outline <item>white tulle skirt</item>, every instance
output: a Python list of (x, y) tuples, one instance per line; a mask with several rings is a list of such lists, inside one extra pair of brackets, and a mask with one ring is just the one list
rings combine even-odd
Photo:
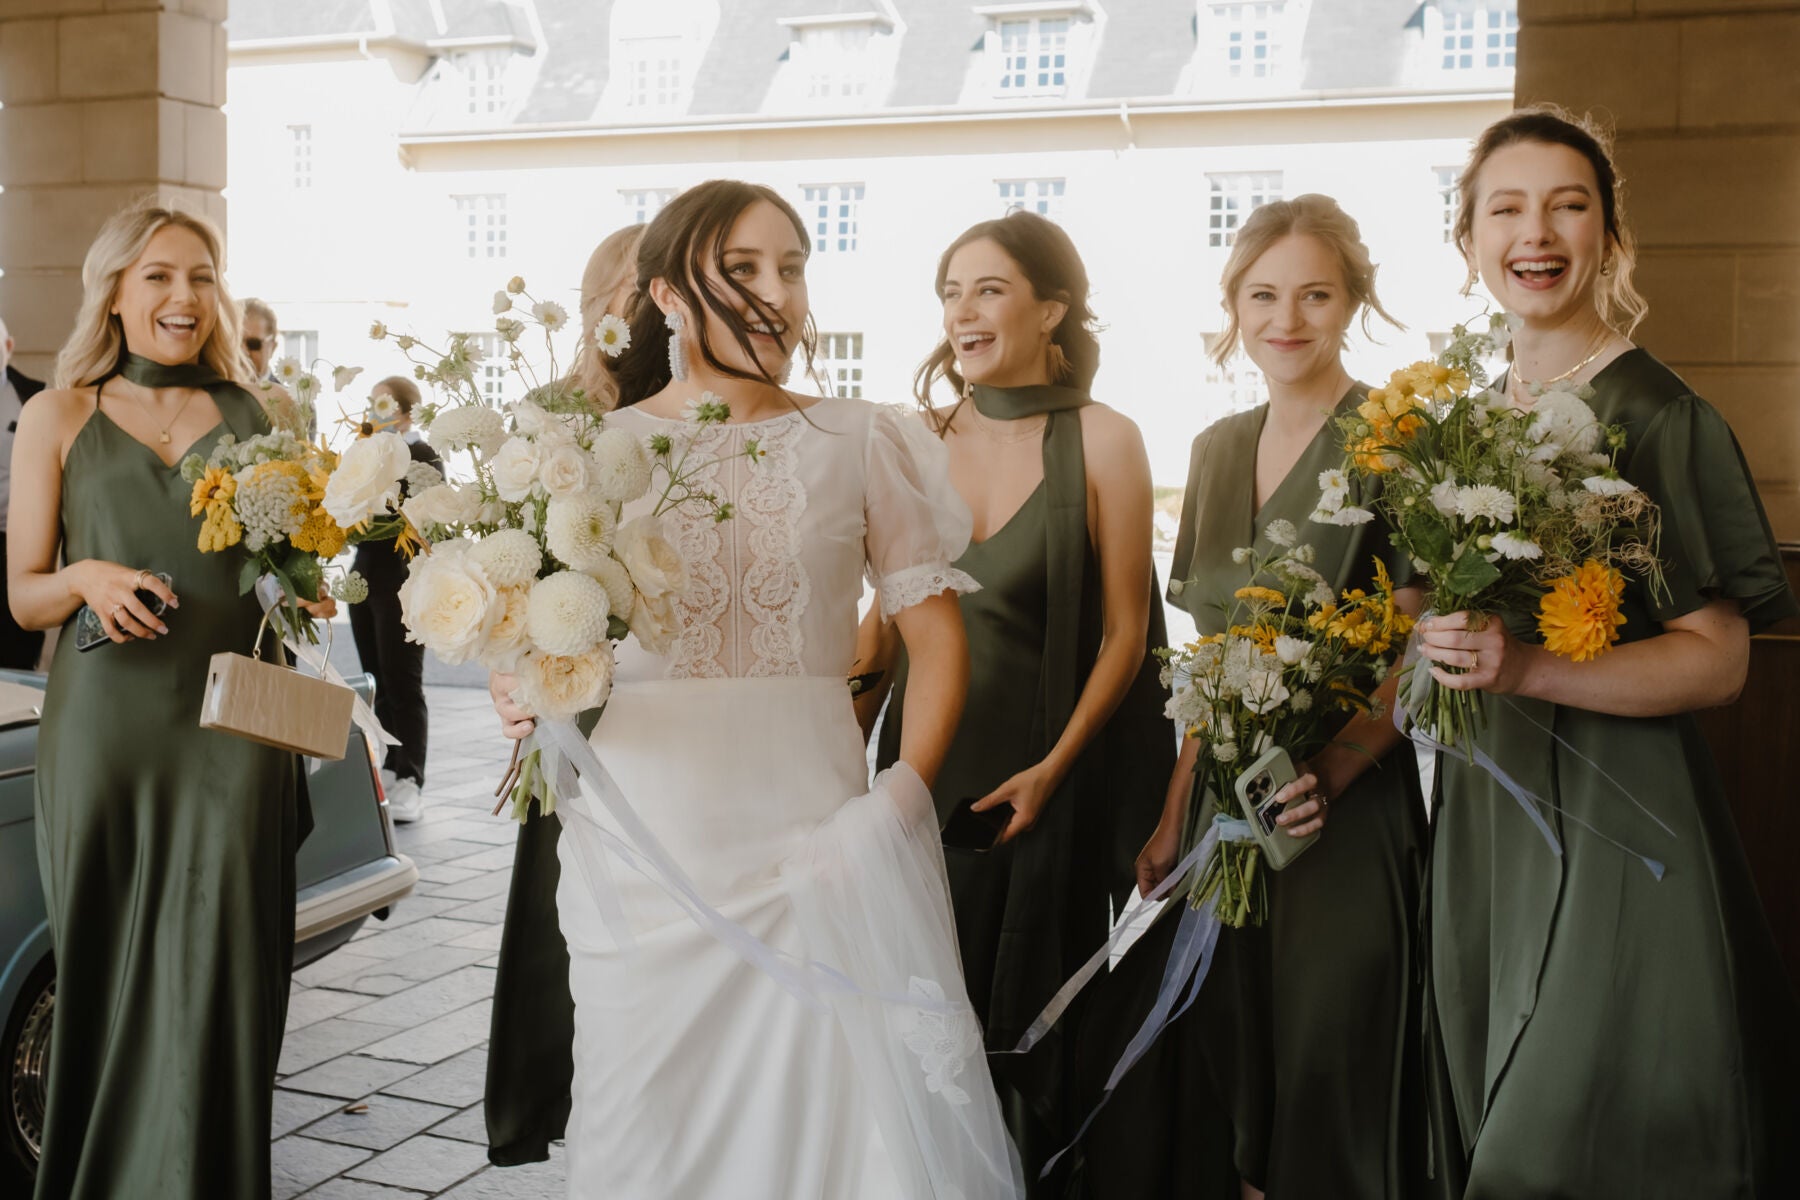
[[(621, 827), (587, 797), (567, 798), (558, 906), (570, 956), (576, 1032), (573, 1106), (567, 1133), (569, 1195), (587, 1200), (978, 1200), (1023, 1195), (1019, 1166), (1004, 1129), (959, 966), (943, 863), (929, 791), (904, 764), (867, 783), (864, 748), (842, 680), (807, 678), (652, 681), (617, 686), (590, 743), (625, 797), (711, 907), (830, 984), (808, 1005), (701, 926), (656, 882), (623, 863), (604, 843)], [(612, 935), (622, 919), (629, 945)]]

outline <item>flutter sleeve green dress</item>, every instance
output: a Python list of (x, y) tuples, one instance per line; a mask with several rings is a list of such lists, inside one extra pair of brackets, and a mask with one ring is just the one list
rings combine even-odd
[[(241, 554), (198, 551), (199, 520), (189, 516), (190, 483), (98, 410), (76, 436), (63, 467), (62, 532), (65, 560), (103, 559), (170, 574), (181, 605), (167, 614), (168, 636), (76, 651), (72, 619), (57, 643), (39, 735), (36, 822), (38, 853), (58, 971), (43, 1150), (36, 1188), (38, 1200), (222, 1200), (269, 1195), (272, 1094), (285, 1018), (295, 929), (295, 852), (301, 835), (294, 755), (197, 726), (209, 661), (216, 651), (250, 652), (262, 614), (254, 597), (238, 595)], [(268, 429), (251, 395), (227, 385), (209, 389), (224, 419), (191, 448), (204, 456), (227, 432), (245, 439)]]
[[(1505, 771), (1559, 809), (1548, 816), (1563, 850), (1556, 856), (1511, 797), (1481, 769), (1441, 752), (1432, 859), (1429, 944), (1435, 1043), (1450, 1085), (1433, 1116), (1458, 1133), (1467, 1161), (1443, 1164), (1450, 1173), (1465, 1169), (1468, 1200), (1517, 1200), (1522, 1197), (1765, 1198), (1800, 1196), (1800, 1014), (1758, 902), (1714, 764), (1691, 715), (1622, 717), (1514, 697), (1483, 696), (1480, 744)], [(1622, 645), (1663, 633), (1661, 624), (1720, 598), (1734, 600), (1754, 631), (1797, 610), (1742, 453), (1721, 415), (1648, 353), (1632, 349), (1594, 377), (1592, 405), (1601, 422), (1623, 424), (1628, 438), (1619, 468), (1661, 507), (1666, 597), (1630, 580), (1625, 596)], [(1599, 834), (1666, 864), (1661, 883), (1635, 858)]]
[[(1402, 741), (1333, 802), (1321, 838), (1283, 871), (1268, 873), (1269, 915), (1263, 927), (1225, 928), (1199, 999), (1123, 1082), (1087, 1140), (1087, 1194), (1111, 1200), (1157, 1195), (1237, 1197), (1237, 1180), (1219, 1172), (1220, 1128), (1229, 1130), (1227, 1152), (1239, 1176), (1282, 1200), (1394, 1200), (1416, 1194), (1424, 1171), (1417, 1132), (1423, 1125), (1417, 1060), (1419, 1005), (1414, 943), (1424, 871), (1425, 814), (1412, 747)], [(1401, 583), (1411, 575), (1378, 523), (1350, 527), (1312, 523), (1321, 471), (1341, 465), (1343, 451), (1333, 423), (1326, 423), (1260, 511), (1255, 504), (1255, 453), (1268, 411), (1265, 405), (1215, 423), (1195, 440), (1171, 577), (1170, 599), (1189, 609), (1202, 636), (1224, 631), (1233, 592), (1250, 581), (1231, 551), (1260, 542), (1270, 522), (1284, 518), (1316, 552), (1315, 566), (1335, 592), (1372, 586), (1378, 558)], [(1092, 1094), (1151, 1008), (1177, 922), (1159, 919), (1099, 987), (1083, 1051), (1085, 1091)], [(1367, 397), (1358, 384), (1339, 403), (1340, 414)]]

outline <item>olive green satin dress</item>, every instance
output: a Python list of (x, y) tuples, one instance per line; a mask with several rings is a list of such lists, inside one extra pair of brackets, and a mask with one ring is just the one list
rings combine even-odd
[[(39, 862), (58, 968), (44, 1145), (36, 1192), (40, 1200), (211, 1200), (268, 1195), (272, 1093), (283, 1031), (295, 930), (295, 852), (302, 832), (293, 755), (197, 725), (209, 660), (217, 650), (250, 651), (262, 615), (254, 597), (238, 595), (241, 554), (198, 551), (199, 520), (188, 515), (190, 484), (101, 412), (94, 413), (70, 447), (63, 474), (62, 531), (66, 560), (102, 559), (169, 573), (181, 604), (167, 615), (168, 636), (76, 651), (72, 619), (58, 641), (38, 741), (36, 828)], [(205, 455), (225, 432), (247, 438), (268, 428), (254, 398), (233, 386), (210, 388), (224, 420), (191, 448)]]
[[(1400, 743), (1333, 802), (1321, 839), (1286, 869), (1268, 874), (1269, 916), (1264, 926), (1225, 930), (1199, 1000), (1123, 1083), (1088, 1138), (1087, 1194), (1111, 1200), (1162, 1194), (1237, 1197), (1237, 1184), (1218, 1170), (1218, 1131), (1197, 1122), (1229, 1126), (1229, 1153), (1240, 1175), (1275, 1199), (1388, 1200), (1415, 1195), (1422, 1175), (1422, 1101), (1418, 1069), (1419, 991), (1414, 942), (1424, 869), (1425, 815), (1411, 743)], [(1403, 582), (1409, 576), (1379, 523), (1348, 527), (1311, 523), (1320, 471), (1341, 465), (1341, 443), (1331, 423), (1322, 428), (1260, 511), (1254, 505), (1257, 445), (1268, 411), (1266, 405), (1218, 421), (1195, 440), (1169, 595), (1191, 612), (1202, 635), (1223, 631), (1233, 591), (1249, 581), (1231, 551), (1258, 541), (1271, 520), (1286, 518), (1317, 553), (1315, 566), (1335, 590), (1371, 587), (1377, 557)], [(1099, 987), (1082, 1072), (1086, 1091), (1096, 1088), (1154, 1001), (1176, 922), (1160, 919)], [(1339, 413), (1361, 402), (1367, 390), (1358, 384), (1339, 403)]]
[[(1147, 656), (1133, 687), (1029, 832), (988, 853), (945, 849), (959, 947), (971, 1001), (983, 1022), (989, 1052), (1011, 1050), (1063, 982), (1105, 939), (1111, 910), (1129, 885), (1131, 859), (1153, 828), (1175, 749), (1154, 659)], [(1101, 620), (1099, 564), (1089, 541), (1079, 408), (1090, 402), (1084, 393), (1061, 387), (977, 389), (973, 394), (984, 415), (1005, 419), (1048, 411), (1044, 437), (1045, 479), (1006, 523), (969, 548), (954, 565), (980, 582), (982, 590), (958, 597), (969, 642), (971, 673), (964, 714), (932, 790), (941, 820), (964, 798), (985, 796), (1012, 776), (1042, 760), (1061, 735), (1100, 646)], [(1067, 1041), (1081, 1021), (1080, 1002), (1028, 1056), (998, 1054), (989, 1060), (1034, 1196), (1053, 1192), (1035, 1179), (1045, 1160), (1069, 1141), (1082, 1115), (1070, 1098)], [(879, 738), (878, 764), (897, 759), (905, 713), (906, 665), (901, 661)], [(1150, 641), (1165, 641), (1160, 608), (1152, 595)]]
[[(1430, 967), (1437, 1048), (1450, 1086), (1435, 1114), (1440, 1126), (1458, 1131), (1468, 1160), (1443, 1164), (1451, 1176), (1465, 1169), (1468, 1200), (1552, 1197), (1715, 1198), (1800, 1196), (1800, 1013), (1760, 908), (1713, 762), (1691, 715), (1632, 719), (1530, 700), (1485, 696), (1482, 745), (1504, 770), (1566, 813), (1667, 866), (1660, 884), (1638, 861), (1571, 820), (1549, 814), (1563, 848), (1556, 856), (1515, 803), (1484, 771), (1441, 753), (1430, 888)], [(1693, 612), (1717, 597), (1734, 600), (1754, 630), (1797, 611), (1749, 472), (1725, 420), (1647, 352), (1633, 349), (1593, 378), (1595, 414), (1628, 431), (1620, 471), (1661, 506), (1667, 597), (1654, 597), (1634, 579), (1626, 591), (1622, 645), (1662, 633), (1661, 622)], [(1626, 791), (1673, 832), (1666, 832), (1635, 806)]]

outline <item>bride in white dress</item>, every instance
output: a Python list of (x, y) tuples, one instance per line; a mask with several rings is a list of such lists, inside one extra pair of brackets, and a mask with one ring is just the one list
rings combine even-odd
[[(943, 449), (913, 414), (856, 400), (799, 398), (777, 385), (809, 321), (804, 228), (794, 210), (767, 188), (716, 180), (680, 195), (651, 224), (641, 246), (629, 349), (613, 364), (621, 401), (607, 425), (647, 436), (694, 437), (683, 409), (709, 390), (731, 404), (731, 421), (699, 432), (695, 458), (723, 458), (703, 485), (736, 510), (722, 523), (689, 511), (665, 519), (688, 564), (691, 585), (674, 602), (675, 635), (666, 654), (650, 654), (634, 638), (619, 648), (615, 688), (590, 741), (625, 797), (713, 909), (829, 986), (810, 1005), (695, 922), (663, 888), (604, 848), (611, 821), (578, 798), (564, 799), (558, 917), (568, 945), (577, 1042), (566, 1158), (571, 1196), (604, 1200), (987, 1200), (1024, 1194), (959, 968), (942, 857), (929, 788), (959, 718), (969, 668), (954, 592), (976, 586), (950, 566), (969, 540), (969, 515), (948, 483)], [(913, 666), (902, 759), (871, 785), (848, 686), (864, 575), (906, 642)], [(531, 732), (502, 675), (492, 685), (508, 736)]]

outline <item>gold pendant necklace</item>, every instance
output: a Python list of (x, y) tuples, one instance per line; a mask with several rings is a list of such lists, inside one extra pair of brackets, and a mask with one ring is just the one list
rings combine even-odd
[(1527, 392), (1534, 397), (1550, 385), (1570, 379), (1600, 356), (1610, 345), (1617, 332), (1609, 326), (1603, 325), (1590, 352), (1572, 367), (1558, 375), (1537, 381), (1526, 381), (1515, 367), (1511, 377), (1514, 387), (1515, 398), (1521, 398), (1521, 393)]
[[(170, 431), (172, 427), (180, 418), (196, 394), (195, 390), (189, 389), (187, 397), (177, 409), (173, 417), (158, 432), (158, 439), (161, 444), (170, 444), (172, 440)], [(133, 393), (132, 398), (146, 414), (153, 427), (156, 423), (156, 418), (149, 405)]]

